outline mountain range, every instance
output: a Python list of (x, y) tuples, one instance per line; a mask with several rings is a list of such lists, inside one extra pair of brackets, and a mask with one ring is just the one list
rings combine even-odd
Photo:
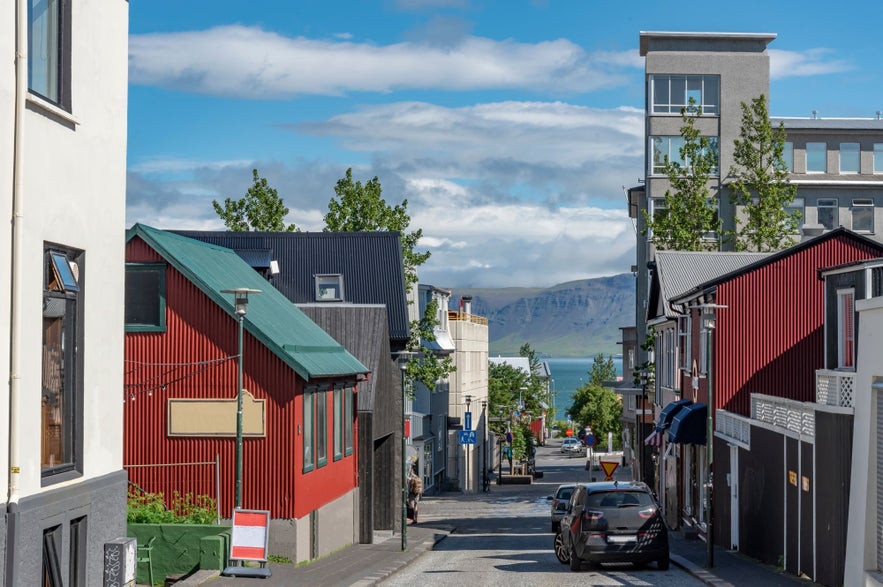
[(629, 273), (612, 276), (572, 281), (545, 288), (457, 288), (453, 290), (450, 303), (452, 311), (458, 309), (462, 296), (472, 296), (472, 314), (487, 317), (489, 327), (489, 352), (491, 356), (517, 355), (521, 346), (528, 342), (540, 357), (590, 357), (599, 353), (610, 354), (621, 354), (621, 335), (619, 327), (635, 325), (635, 277)]

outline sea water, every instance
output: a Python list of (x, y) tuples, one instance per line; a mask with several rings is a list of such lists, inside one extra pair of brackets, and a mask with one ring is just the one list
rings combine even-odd
[[(573, 396), (578, 388), (586, 384), (589, 378), (589, 373), (594, 362), (593, 356), (586, 358), (550, 358), (542, 360), (548, 364), (552, 379), (551, 388), (554, 393), (555, 413), (555, 420), (567, 420), (566, 411), (571, 405)], [(613, 361), (618, 376), (622, 376), (622, 357), (614, 357)]]

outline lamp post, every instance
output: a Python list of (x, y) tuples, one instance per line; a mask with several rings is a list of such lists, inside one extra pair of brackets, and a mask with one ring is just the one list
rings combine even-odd
[(237, 381), (237, 409), (236, 432), (236, 460), (235, 493), (234, 508), (242, 508), (241, 497), (242, 491), (243, 463), (242, 401), (243, 389), (243, 326), (244, 318), (247, 312), (248, 294), (261, 294), (261, 290), (247, 288), (221, 289), (221, 293), (233, 294), (235, 311), (238, 321), (238, 358)]
[(641, 404), (640, 411), (637, 443), (640, 456), (640, 475), (639, 480), (644, 482), (646, 475), (646, 446), (644, 445), (645, 433), (645, 417), (647, 389), (650, 379), (650, 372), (647, 370), (640, 370), (641, 392)]
[(707, 568), (712, 568), (714, 564), (714, 512), (713, 489), (714, 470), (713, 466), (714, 460), (713, 444), (714, 430), (713, 425), (714, 403), (713, 372), (713, 335), (716, 325), (715, 309), (727, 307), (715, 304), (705, 304), (700, 306), (702, 312), (701, 319), (702, 331), (706, 336), (706, 356), (707, 402), (707, 428), (706, 432), (707, 464), (708, 472), (706, 486), (706, 524)]
[(487, 412), (487, 408), (488, 404), (487, 400), (482, 400), (482, 418), (481, 418), (483, 438), (482, 451), (482, 487), (483, 491), (487, 491), (489, 488), (487, 473), (487, 453), (488, 435)]
[(402, 392), (401, 399), (402, 403), (401, 408), (401, 466), (402, 470), (401, 523), (401, 551), (407, 550), (407, 509), (408, 485), (406, 446), (407, 442), (406, 435), (406, 400), (407, 396), (406, 375), (406, 371), (409, 357), (414, 353), (407, 351), (402, 351), (398, 353), (398, 362), (401, 373), (401, 382)]
[[(465, 472), (464, 470), (464, 491), (467, 492), (471, 489), (470, 480), (469, 457), (469, 449), (470, 445), (464, 443)], [(469, 419), (469, 429), (472, 429), (470, 407), (472, 399), (472, 395), (466, 394), (464, 397), (464, 401), (466, 405), (466, 413), (470, 414)]]

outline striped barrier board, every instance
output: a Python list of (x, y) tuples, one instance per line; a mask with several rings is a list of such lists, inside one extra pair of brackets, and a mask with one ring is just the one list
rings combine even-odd
[(262, 563), (260, 568), (237, 566), (231, 566), (224, 569), (222, 575), (229, 576), (270, 577), (270, 569), (264, 566), (267, 560), (268, 551), (268, 534), (270, 518), (270, 512), (263, 510), (254, 510), (234, 509), (232, 519), (232, 530), (230, 546), (230, 561), (256, 561)]

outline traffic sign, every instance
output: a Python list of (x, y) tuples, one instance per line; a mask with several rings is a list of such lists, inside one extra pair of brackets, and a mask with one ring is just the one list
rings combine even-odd
[(584, 437), (583, 441), (586, 446), (594, 446), (596, 443), (596, 439), (594, 435), (592, 434), (586, 434)]
[(459, 444), (463, 445), (466, 444), (476, 444), (477, 435), (475, 430), (462, 430), (458, 432), (459, 440)]
[(466, 411), (464, 415), (464, 430), (468, 430), (467, 431), (472, 429), (472, 415), (471, 411)]
[(605, 473), (606, 474), (605, 481), (610, 481), (614, 480), (613, 475), (618, 467), (619, 463), (615, 461), (600, 461), (600, 465)]

